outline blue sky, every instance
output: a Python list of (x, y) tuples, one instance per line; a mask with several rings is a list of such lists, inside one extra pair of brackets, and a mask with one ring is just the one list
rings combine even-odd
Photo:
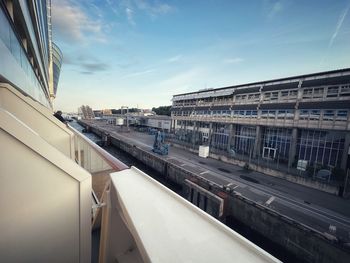
[(222, 0), (182, 1), (126, 0), (87, 0), (83, 1), (69, 0), (52, 0), (53, 39), (59, 46), (64, 54), (64, 58), (55, 105), (55, 109), (66, 111), (76, 111), (81, 104), (88, 105), (95, 109), (118, 108), (124, 105), (143, 108), (171, 104), (172, 95), (207, 88), (213, 88), (335, 69), (350, 67), (350, 0), (252, 0), (246, 1)]

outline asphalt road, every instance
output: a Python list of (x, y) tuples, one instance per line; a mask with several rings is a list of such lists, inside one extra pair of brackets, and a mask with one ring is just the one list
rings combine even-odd
[[(322, 233), (326, 232), (329, 233), (329, 225), (336, 226), (336, 233), (332, 234), (346, 241), (350, 242), (350, 201), (321, 191), (300, 185), (275, 177), (252, 171), (248, 172), (240, 167), (209, 158), (202, 158), (192, 153), (182, 149), (174, 147), (170, 147), (169, 155), (161, 157), (182, 167), (219, 185), (224, 185), (231, 188), (236, 192), (254, 201), (302, 223)], [(144, 149), (151, 151), (154, 139), (154, 136), (143, 133), (131, 131), (130, 133), (124, 132), (117, 132), (115, 126), (103, 125), (99, 127), (105, 129), (112, 135), (120, 138)]]

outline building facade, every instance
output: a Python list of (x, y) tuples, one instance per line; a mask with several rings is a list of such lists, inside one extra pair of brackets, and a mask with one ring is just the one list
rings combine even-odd
[(173, 96), (172, 113), (172, 119), (176, 141), (194, 147), (204, 144), (209, 145), (211, 152), (264, 165), (268, 164), (271, 168), (284, 169), (297, 173), (317, 177), (321, 169), (333, 172), (327, 180), (336, 179), (341, 180), (349, 166), (350, 121), (349, 117), (350, 103), (350, 69), (338, 70), (247, 84), (175, 95)]
[[(58, 61), (52, 50), (60, 50), (52, 43), (51, 32), (51, 20), (50, 1), (26, 1), (0, 0), (0, 82), (11, 84), (23, 93), (31, 97), (47, 107), (52, 108), (52, 100), (57, 89), (57, 85), (62, 56), (61, 52)], [(59, 65), (59, 68), (53, 68), (53, 65)]]
[(82, 106), (78, 108), (78, 115), (80, 115), (82, 119), (91, 119), (95, 118), (94, 112), (93, 111), (91, 107), (87, 105), (82, 105)]

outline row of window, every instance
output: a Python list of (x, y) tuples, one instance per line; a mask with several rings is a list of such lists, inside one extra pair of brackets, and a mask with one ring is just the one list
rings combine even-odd
[(340, 121), (347, 121), (348, 117), (348, 111), (346, 110), (321, 110), (313, 109), (311, 110), (300, 110), (299, 119), (302, 120), (318, 120), (321, 118), (325, 121), (335, 121), (333, 120)]
[(307, 88), (303, 90), (303, 99), (325, 98), (329, 98), (344, 97), (350, 96), (350, 85), (342, 85), (340, 86), (333, 86), (327, 87)]
[[(348, 110), (340, 109), (341, 110), (329, 109), (324, 110), (314, 109), (306, 110), (299, 110), (299, 120), (320, 120), (321, 118), (325, 121), (334, 121), (332, 120), (341, 121), (347, 121), (348, 117)], [(258, 118), (258, 110), (232, 110), (234, 111), (226, 110), (216, 110), (210, 111), (206, 111), (182, 112), (174, 112), (172, 116), (187, 116), (222, 117), (245, 118)], [(260, 118), (265, 119), (288, 119), (293, 120), (295, 111), (290, 109), (284, 110), (261, 110)]]
[[(48, 106), (48, 102), (44, 93), (42, 81), (40, 76), (37, 72), (37, 66), (35, 61), (29, 61), (26, 51), (21, 44), (12, 28), (3, 10), (0, 7), (0, 39), (11, 53), (23, 71), (26, 75), (30, 84), (28, 85), (23, 85), (21, 88), (26, 92), (42, 103)], [(34, 86), (34, 89), (30, 88)]]
[[(308, 88), (304, 88), (302, 92), (302, 99), (312, 99), (319, 98), (317, 99), (328, 98), (346, 97), (350, 96), (350, 85), (346, 85), (336, 86), (322, 87)], [(234, 96), (234, 98), (226, 98), (214, 99), (210, 98), (203, 100), (199, 100), (198, 103), (199, 104), (215, 102), (226, 102), (230, 103), (234, 101), (239, 104), (240, 103), (252, 103), (260, 101), (260, 93), (253, 93), (249, 94), (243, 94)], [(293, 100), (297, 99), (298, 91), (297, 89), (290, 89), (292, 90), (287, 90), (268, 92), (264, 92), (262, 96), (264, 102), (275, 101), (280, 101)], [(179, 101), (174, 103), (174, 106), (191, 106), (197, 104), (195, 100), (189, 101)]]

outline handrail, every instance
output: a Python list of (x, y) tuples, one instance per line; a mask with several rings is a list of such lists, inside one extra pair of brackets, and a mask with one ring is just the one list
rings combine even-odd
[(88, 143), (90, 147), (98, 153), (100, 154), (100, 155), (112, 168), (117, 170), (118, 171), (124, 170), (129, 168), (128, 166), (116, 158), (112, 155), (96, 144), (92, 142), (92, 141), (82, 134), (77, 130), (71, 126), (70, 125), (66, 125), (74, 132), (74, 134), (82, 139), (87, 143)]

